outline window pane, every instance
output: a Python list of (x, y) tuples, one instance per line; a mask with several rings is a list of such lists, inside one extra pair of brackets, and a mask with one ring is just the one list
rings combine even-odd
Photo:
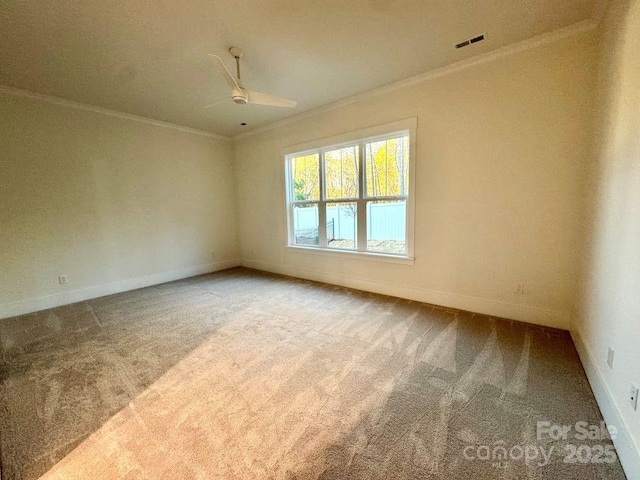
[(327, 227), (327, 244), (329, 248), (348, 249), (356, 249), (357, 227), (357, 202), (344, 202), (342, 203), (328, 203), (326, 209)]
[(318, 226), (319, 226), (318, 205), (314, 204), (315, 205), (294, 205), (293, 210), (294, 234), (294, 243), (298, 245), (319, 245)]
[(293, 201), (316, 201), (320, 199), (319, 180), (319, 154), (311, 154), (304, 156), (296, 157), (291, 160), (293, 187)]
[(367, 251), (380, 252), (394, 254), (406, 254), (406, 201), (400, 200), (398, 201), (389, 201), (367, 202)]
[(324, 156), (325, 166), (325, 189), (326, 199), (330, 200), (354, 198), (358, 198), (358, 146), (344, 148), (325, 152)]
[(365, 144), (366, 186), (366, 194), (370, 197), (408, 195), (409, 139), (408, 135), (396, 138), (372, 142)]

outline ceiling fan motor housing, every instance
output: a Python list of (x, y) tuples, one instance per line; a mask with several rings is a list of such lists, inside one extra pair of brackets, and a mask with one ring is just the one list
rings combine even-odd
[(232, 99), (234, 103), (239, 104), (247, 104), (248, 101), (248, 97), (246, 93), (240, 89), (234, 88), (232, 92)]

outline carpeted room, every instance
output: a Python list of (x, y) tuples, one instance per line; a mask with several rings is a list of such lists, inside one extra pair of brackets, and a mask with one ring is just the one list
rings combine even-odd
[[(635, 211), (638, 149), (632, 133), (638, 122), (636, 56), (639, 2), (570, 2), (565, 6), (542, 0), (513, 8), (365, 1), (345, 5), (278, 2), (233, 2), (114, 6), (106, 3), (31, 5), (9, 2), (1, 15), (0, 86), (0, 333), (2, 341), (1, 452), (3, 478), (622, 478), (635, 478), (638, 471), (638, 416), (629, 399), (629, 385), (638, 385)], [(236, 77), (236, 62), (226, 49), (235, 45), (245, 50), (238, 60), (246, 87), (298, 101), (294, 108), (275, 108), (249, 104), (232, 103), (222, 63)], [(613, 438), (578, 439), (576, 422), (598, 427), (603, 419), (617, 431)], [(375, 214), (386, 209), (399, 227), (374, 235)], [(573, 426), (568, 439), (554, 439), (545, 426)], [(485, 459), (484, 448), (507, 447), (507, 460)], [(386, 149), (386, 174), (372, 173), (382, 144)], [(340, 165), (341, 193), (334, 193), (330, 165)], [(568, 444), (584, 448), (574, 462), (566, 461)], [(368, 191), (372, 181), (386, 180), (383, 194)], [(485, 40), (456, 49), (455, 44), (481, 34)], [(535, 447), (536, 459), (523, 457), (526, 446)], [(323, 187), (300, 188), (310, 178)]]

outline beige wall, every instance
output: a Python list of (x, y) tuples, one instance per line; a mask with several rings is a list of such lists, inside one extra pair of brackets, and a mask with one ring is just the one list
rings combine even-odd
[[(580, 185), (584, 177), (591, 117), (596, 47), (590, 31), (396, 90), (240, 139), (235, 149), (243, 263), (249, 266), (537, 323), (567, 328), (573, 302), (579, 234)], [(284, 178), (280, 148), (410, 117), (418, 117), (416, 171), (415, 266), (328, 257), (290, 251), (285, 245)], [(525, 283), (525, 295), (514, 293), (518, 282)]]
[[(567, 327), (575, 289), (577, 246), (581, 241), (578, 213), (589, 133), (595, 47), (592, 32), (583, 32), (440, 76), (236, 140), (234, 167), (232, 144), (204, 136), (0, 93), (0, 133), (3, 138), (1, 188), (0, 317), (228, 266), (241, 256), (245, 265), (552, 326)], [(282, 147), (417, 116), (415, 265), (401, 265), (296, 253), (284, 248), (285, 230)], [(69, 275), (70, 283), (62, 287), (56, 282), (59, 274)], [(523, 296), (514, 292), (518, 282), (526, 284)], [(236, 219), (240, 219), (240, 236), (236, 237)]]
[[(640, 386), (640, 0), (622, 0), (613, 2), (604, 26), (599, 84), (599, 111), (597, 126), (595, 157), (587, 187), (587, 201), (583, 278), (574, 325), (578, 347), (600, 405), (608, 422), (623, 428), (624, 438), (616, 444), (630, 478), (640, 478), (640, 411), (633, 411), (628, 400), (631, 383)], [(608, 346), (615, 350), (613, 370), (606, 363)]]
[[(6, 316), (200, 273), (235, 262), (237, 256), (235, 194), (232, 183), (232, 146), (230, 142), (191, 133), (0, 93), (0, 135), (2, 146), (0, 154), (0, 318)], [(70, 284), (58, 285), (58, 274), (68, 274)]]

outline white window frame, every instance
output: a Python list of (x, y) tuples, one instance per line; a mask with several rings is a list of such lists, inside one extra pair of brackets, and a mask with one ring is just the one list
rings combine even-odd
[[(289, 147), (282, 150), (284, 161), (285, 183), (286, 221), (287, 229), (286, 248), (292, 252), (358, 258), (404, 264), (414, 264), (414, 256), (415, 178), (417, 117), (335, 136)], [(367, 197), (364, 192), (366, 175), (364, 145), (367, 143), (409, 135), (409, 179), (408, 196), (377, 197)], [(384, 200), (406, 199), (406, 241), (404, 254), (397, 254), (382, 252), (366, 251), (366, 203)], [(325, 199), (324, 190), (324, 153), (328, 151), (358, 144), (359, 158), (358, 198), (331, 200)], [(358, 211), (357, 220), (357, 249), (350, 250), (327, 247), (326, 230), (326, 203), (356, 202)], [(319, 156), (319, 183), (320, 199), (316, 201), (302, 202), (295, 202), (293, 198), (291, 159), (316, 152)], [(294, 235), (294, 205), (303, 203), (318, 204), (319, 224), (318, 229), (319, 245), (296, 245)]]

